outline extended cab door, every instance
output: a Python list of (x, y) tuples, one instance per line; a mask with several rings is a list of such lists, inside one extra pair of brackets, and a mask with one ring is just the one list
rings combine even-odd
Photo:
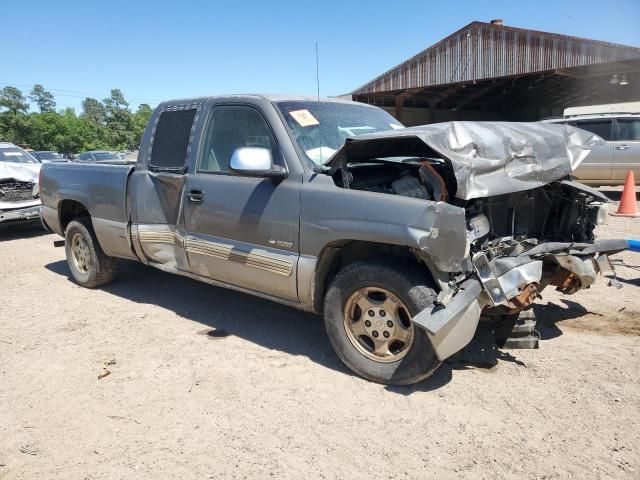
[(195, 171), (188, 174), (184, 191), (185, 248), (192, 273), (221, 282), (293, 301), (298, 300), (296, 278), (298, 251), (301, 177), (289, 170), (289, 177), (280, 179), (243, 177), (231, 172), (230, 158), (237, 149), (245, 147), (269, 148), (275, 164), (288, 168), (274, 131), (262, 109), (258, 105), (238, 103), (234, 104), (214, 104), (209, 110), (200, 142)]
[(614, 148), (613, 176), (613, 180), (624, 182), (628, 171), (633, 170), (636, 181), (640, 181), (640, 117), (632, 117), (628, 118), (618, 118), (617, 123), (615, 141), (613, 142)]
[(131, 214), (131, 236), (134, 249), (142, 261), (169, 271), (189, 271), (189, 266), (184, 250), (184, 236), (182, 209), (183, 193), (187, 177), (186, 173), (192, 154), (191, 146), (196, 132), (198, 115), (203, 105), (196, 103), (188, 104), (170, 103), (163, 106), (154, 114), (145, 132), (137, 167), (131, 177), (128, 197)]

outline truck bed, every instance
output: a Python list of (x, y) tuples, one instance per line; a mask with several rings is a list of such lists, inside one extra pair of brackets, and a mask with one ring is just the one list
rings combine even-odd
[(70, 163), (49, 163), (43, 165), (41, 179), (42, 219), (45, 226), (54, 232), (64, 236), (64, 230), (75, 209), (85, 209), (90, 216), (98, 239), (106, 253), (120, 253), (121, 248), (130, 252), (126, 229), (129, 215), (126, 201), (128, 180), (136, 165), (116, 164)]

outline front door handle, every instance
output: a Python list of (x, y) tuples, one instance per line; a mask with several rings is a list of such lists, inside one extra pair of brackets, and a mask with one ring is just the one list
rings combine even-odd
[(615, 147), (617, 151), (618, 150), (627, 150), (629, 147), (629, 145), (622, 144), (624, 145), (618, 145)]
[(205, 193), (201, 190), (192, 190), (188, 192), (187, 196), (190, 201), (194, 203), (202, 203), (204, 194)]

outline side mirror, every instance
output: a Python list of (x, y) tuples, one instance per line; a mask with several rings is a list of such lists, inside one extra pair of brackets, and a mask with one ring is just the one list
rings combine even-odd
[(288, 174), (283, 167), (273, 164), (273, 160), (269, 149), (256, 147), (243, 147), (234, 151), (230, 160), (230, 166), (231, 170), (241, 175), (255, 177), (284, 177)]

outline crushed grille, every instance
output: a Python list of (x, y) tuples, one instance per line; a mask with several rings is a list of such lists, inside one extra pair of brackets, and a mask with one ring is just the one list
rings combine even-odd
[(0, 201), (5, 202), (15, 203), (33, 200), (34, 197), (32, 193), (34, 184), (30, 182), (14, 182), (10, 183), (0, 183)]

